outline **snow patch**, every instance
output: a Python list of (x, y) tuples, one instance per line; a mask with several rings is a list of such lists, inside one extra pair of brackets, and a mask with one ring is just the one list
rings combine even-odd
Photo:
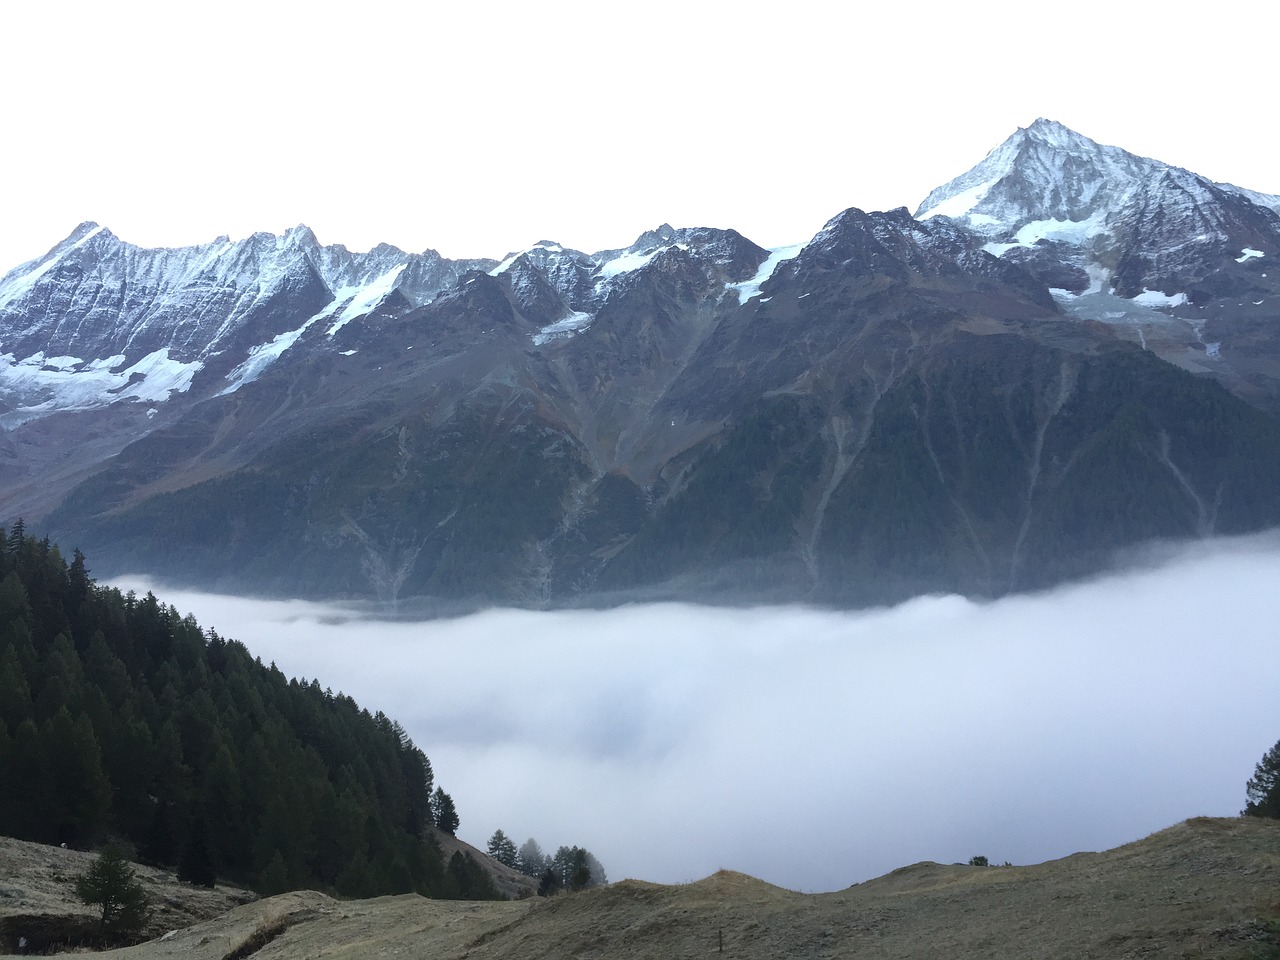
[(1240, 257), (1235, 258), (1235, 262), (1239, 263), (1243, 263), (1250, 259), (1256, 258), (1260, 258), (1264, 256), (1264, 252), (1251, 248), (1247, 247), (1242, 249)]
[(1221, 342), (1211, 342), (1205, 344), (1206, 356), (1211, 359), (1220, 359), (1220, 352)]
[[(523, 255), (525, 251), (520, 251), (511, 254), (504, 260), (491, 270), (489, 271), (489, 275), (494, 277), (498, 276), (510, 268), (519, 257)], [(474, 279), (466, 281), (468, 284), (474, 281)]]
[(789, 246), (772, 249), (768, 258), (762, 262), (755, 275), (749, 280), (736, 283), (726, 284), (726, 290), (731, 290), (737, 293), (739, 305), (760, 294), (760, 286), (769, 279), (779, 264), (798, 255), (805, 245), (801, 243)]
[(229, 394), (247, 383), (257, 379), (261, 373), (291, 347), (313, 323), (327, 315), (326, 310), (310, 318), (299, 328), (278, 335), (267, 343), (254, 346), (244, 361), (227, 374), (228, 386), (221, 391), (219, 395)]
[[(985, 181), (952, 196), (928, 210), (918, 214), (917, 219), (923, 220), (938, 216), (954, 218), (962, 218), (981, 202), (998, 180), (998, 178)], [(986, 221), (994, 223), (994, 218), (986, 217)]]
[(1149, 307), (1174, 307), (1184, 305), (1188, 302), (1187, 294), (1181, 293), (1171, 295), (1158, 291), (1154, 291), (1144, 288), (1143, 292), (1130, 299), (1137, 304)]
[(627, 252), (601, 265), (596, 272), (597, 279), (611, 279), (621, 274), (641, 269), (662, 252), (675, 247), (681, 250), (688, 250), (689, 246), (685, 243), (679, 243), (672, 245), (665, 245), (644, 253)]
[(1100, 211), (1087, 219), (1078, 221), (1050, 219), (1031, 221), (1023, 225), (1009, 242), (991, 242), (984, 244), (982, 249), (998, 258), (1006, 252), (1015, 247), (1031, 247), (1042, 240), (1061, 242), (1076, 246), (1082, 246), (1095, 237), (1106, 232), (1105, 211)]
[(1081, 245), (1105, 231), (1104, 214), (1100, 212), (1085, 220), (1076, 221), (1049, 219), (1029, 222), (1019, 229), (1014, 238), (1017, 244), (1024, 246), (1032, 246), (1041, 240), (1050, 240), (1063, 242), (1075, 245)]
[(594, 315), (586, 312), (575, 312), (562, 319), (542, 328), (538, 333), (532, 335), (532, 342), (539, 346), (556, 339), (566, 339), (586, 329), (594, 318)]
[(552, 253), (564, 253), (563, 247), (558, 244), (552, 243), (539, 243), (525, 250), (514, 252), (487, 273), (491, 276), (496, 277), (508, 270), (514, 263), (518, 259), (525, 254), (536, 250), (540, 250)]
[[(184, 362), (172, 359), (166, 346), (147, 355), (133, 364), (114, 372), (109, 368), (123, 364), (124, 356), (117, 356), (84, 364), (77, 358), (61, 357), (49, 359), (38, 353), (19, 361), (11, 354), (0, 354), (0, 392), (12, 398), (14, 409), (3, 418), (6, 424), (14, 426), (56, 410), (81, 410), (104, 406), (120, 400), (137, 400), (145, 402), (164, 402), (173, 392), (182, 393), (188, 390), (195, 375), (204, 365), (201, 361)], [(38, 403), (25, 403), (26, 398), (40, 398)]]
[[(401, 263), (368, 284), (350, 292), (351, 300), (326, 332), (326, 336), (332, 337), (346, 324), (351, 320), (369, 313), (379, 305), (393, 291), (400, 276), (409, 264)], [(352, 288), (344, 288), (343, 294)]]
[(267, 343), (254, 346), (246, 358), (225, 377), (230, 383), (219, 394), (225, 395), (256, 379), (294, 344), (316, 322), (337, 316), (325, 333), (330, 338), (351, 320), (369, 313), (390, 294), (407, 263), (401, 263), (364, 286), (341, 288), (330, 303), (318, 313), (309, 318), (297, 329), (280, 334)]
[(355, 355), (358, 351), (354, 349), (350, 349), (352, 350), (340, 351), (340, 355), (345, 356), (350, 356)]
[(1080, 295), (1082, 296), (1106, 292), (1111, 293), (1111, 271), (1097, 264), (1091, 263), (1086, 265), (1084, 269), (1090, 280), (1090, 286)]

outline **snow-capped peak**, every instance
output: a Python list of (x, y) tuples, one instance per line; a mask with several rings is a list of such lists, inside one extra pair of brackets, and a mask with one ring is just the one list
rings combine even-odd
[(1028, 127), (1018, 129), (975, 167), (929, 194), (916, 212), (919, 219), (943, 215), (966, 222), (967, 226), (993, 238), (1014, 233), (1031, 221), (1081, 222), (1092, 219), (1101, 207), (1114, 208), (1122, 205), (1151, 177), (1171, 168), (1152, 160), (1141, 158), (1116, 147), (1102, 145), (1054, 121), (1040, 118)]
[(517, 251), (511, 253), (496, 266), (487, 272), (492, 276), (498, 276), (510, 269), (515, 262), (521, 257), (530, 255), (544, 261), (547, 255), (552, 255), (568, 253), (580, 257), (585, 256), (575, 251), (568, 251), (558, 243), (554, 241), (542, 240), (525, 249)]
[[(99, 406), (130, 399), (161, 402), (170, 392), (189, 390), (196, 372), (223, 379), (234, 389), (256, 377), (318, 323), (331, 340), (349, 323), (384, 306), (426, 303), (474, 263), (446, 261), (433, 251), (417, 256), (383, 244), (366, 253), (353, 253), (340, 245), (322, 246), (304, 224), (276, 234), (262, 232), (234, 242), (225, 236), (197, 246), (147, 249), (124, 242), (96, 223), (83, 223), (48, 253), (0, 277), (0, 409), (8, 408), (12, 422), (58, 410)], [(121, 371), (133, 378), (127, 391), (118, 380)]]

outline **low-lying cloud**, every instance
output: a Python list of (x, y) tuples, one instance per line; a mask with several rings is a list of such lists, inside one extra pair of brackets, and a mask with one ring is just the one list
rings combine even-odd
[(728, 609), (672, 604), (561, 612), (494, 610), (456, 619), (409, 623), (361, 620), (339, 606), (197, 594), (128, 578), (119, 584), (156, 595), (293, 675), (311, 677), (401, 721), (432, 761), (438, 781), (453, 795), (461, 816), (459, 835), (482, 848), (497, 827), (519, 842), (532, 835), (546, 848), (579, 843), (598, 855), (611, 876), (679, 883), (728, 867), (801, 891), (837, 889), (918, 860), (963, 861), (975, 854), (1025, 864), (1133, 840), (1192, 815), (1234, 815), (1244, 804), (1244, 783), (1263, 751), (1280, 738), (1280, 539), (1273, 535), (1172, 549), (1128, 572), (1046, 593), (980, 604), (953, 597), (921, 598), (891, 609), (841, 613), (800, 607)]

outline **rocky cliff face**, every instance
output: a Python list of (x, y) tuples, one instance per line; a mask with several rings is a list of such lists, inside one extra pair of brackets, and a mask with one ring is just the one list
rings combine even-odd
[(1096, 570), (1118, 548), (1147, 539), (1248, 531), (1280, 522), (1280, 426), (1264, 412), (1280, 394), (1267, 263), (1280, 253), (1280, 219), (1261, 197), (1107, 147), (1040, 120), (927, 200), (920, 213), (844, 211), (804, 246), (768, 252), (731, 230), (655, 228), (626, 249), (587, 254), (546, 240), (497, 261), (453, 262), (382, 247), (363, 255), (317, 244), (306, 228), (182, 250), (140, 251), (87, 224), (46, 256), (0, 279), (0, 514), (46, 524), (61, 541), (90, 548), (103, 573), (130, 567), (237, 589), (445, 602), (570, 603), (635, 596), (876, 602), (940, 588), (990, 596)]

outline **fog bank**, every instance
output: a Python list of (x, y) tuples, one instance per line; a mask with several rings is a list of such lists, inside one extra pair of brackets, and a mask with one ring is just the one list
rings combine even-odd
[(792, 606), (736, 610), (674, 604), (563, 612), (495, 610), (450, 620), (409, 623), (360, 620), (340, 606), (195, 594), (133, 577), (116, 581), (122, 589), (148, 590), (292, 675), (305, 676), (398, 719), (427, 754), (462, 816), (459, 836), (482, 848), (497, 827), (516, 839), (587, 846), (611, 876), (679, 883), (728, 867), (801, 891), (837, 889), (919, 860), (963, 861), (976, 854), (1024, 864), (1130, 841), (1193, 815), (1233, 815), (1244, 806), (1244, 783), (1262, 753), (1280, 738), (1280, 537), (1270, 535), (1147, 553), (1132, 571), (1045, 593), (980, 604), (954, 597), (921, 598), (891, 609), (841, 613)]

